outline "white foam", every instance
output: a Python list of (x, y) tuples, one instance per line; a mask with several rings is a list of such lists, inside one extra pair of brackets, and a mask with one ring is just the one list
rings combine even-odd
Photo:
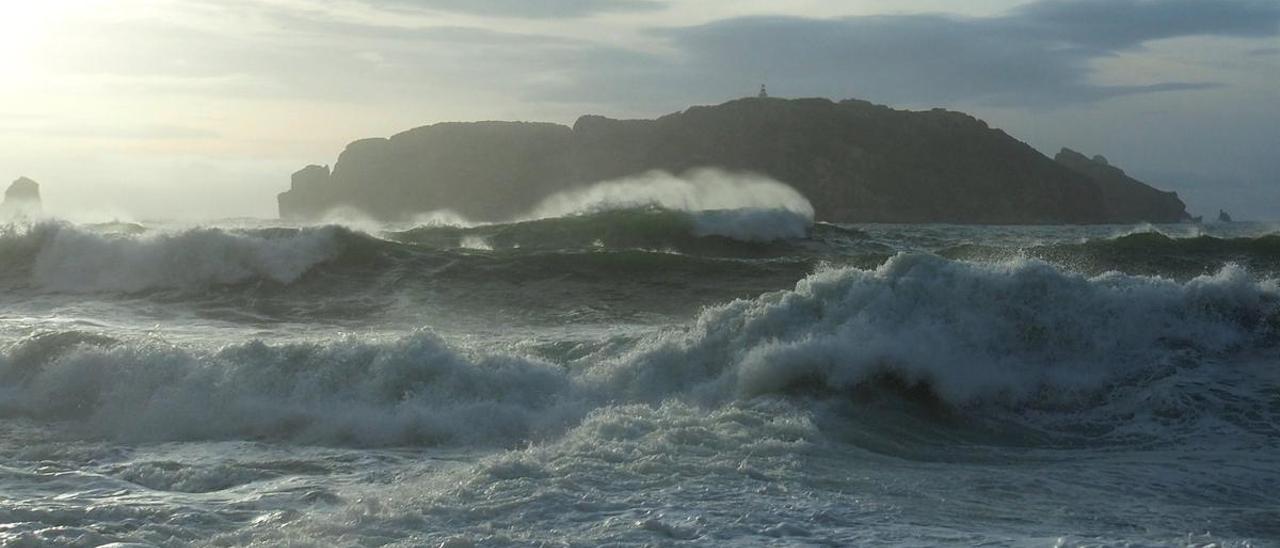
[(903, 254), (873, 270), (827, 269), (802, 280), (794, 290), (729, 303), (705, 311), (692, 328), (653, 340), (626, 357), (598, 366), (592, 373), (606, 391), (643, 399), (659, 399), (678, 391), (688, 391), (704, 401), (717, 402), (783, 392), (796, 385), (817, 386), (841, 392), (884, 372), (908, 382), (926, 381), (940, 397), (957, 405), (979, 401), (1021, 401), (1031, 398), (1058, 398), (1067, 402), (1137, 370), (1159, 366), (1183, 352), (1216, 353), (1247, 346), (1258, 337), (1274, 336), (1267, 324), (1280, 313), (1280, 295), (1274, 282), (1254, 282), (1244, 270), (1233, 266), (1183, 284), (1163, 279), (1112, 274), (1090, 279), (1033, 260), (988, 266), (950, 261), (934, 256)]
[(805, 197), (788, 185), (761, 175), (705, 168), (693, 170), (678, 176), (662, 171), (653, 171), (642, 175), (598, 183), (585, 188), (561, 192), (545, 199), (523, 218), (527, 220), (596, 213), (604, 211), (653, 207), (690, 213), (695, 220), (695, 235), (716, 235), (749, 241), (762, 241), (804, 237), (814, 220), (814, 209)]
[(217, 351), (178, 348), (160, 341), (137, 341), (116, 345), (41, 345), (39, 340), (18, 343), (0, 355), (0, 373), (29, 372), (22, 390), (0, 394), (0, 414), (17, 414), (49, 419), (74, 419), (95, 434), (127, 439), (161, 440), (275, 438), (338, 444), (391, 445), (410, 443), (505, 444), (556, 431), (585, 411), (575, 402), (563, 371), (539, 362), (501, 356), (466, 357), (430, 333), (423, 332), (394, 341), (363, 341), (350, 337), (326, 343), (271, 346), (257, 342), (229, 346)]
[(441, 209), (415, 215), (411, 221), (412, 225), (418, 227), (452, 227), (467, 228), (481, 225), (482, 224), (471, 220), (461, 214), (449, 209)]
[(459, 243), (459, 248), (484, 251), (493, 251), (493, 247), (485, 237), (474, 235), (467, 235), (462, 237)]
[(594, 411), (618, 405), (682, 403), (712, 408), (786, 395), (798, 386), (841, 393), (886, 372), (906, 382), (923, 381), (942, 399), (955, 405), (1044, 403), (1077, 407), (1108, 385), (1141, 372), (1167, 367), (1179, 356), (1212, 357), (1274, 343), (1280, 312), (1280, 289), (1274, 281), (1258, 282), (1237, 266), (1186, 282), (1113, 274), (1088, 279), (1033, 260), (988, 266), (950, 261), (934, 256), (903, 254), (872, 270), (826, 269), (800, 281), (794, 289), (710, 308), (690, 325), (646, 337), (619, 351), (609, 347), (566, 366), (485, 351), (463, 351), (426, 331), (395, 339), (362, 339), (352, 336), (331, 341), (287, 344), (239, 343), (217, 350), (181, 347), (154, 340), (131, 340), (112, 345), (91, 337), (21, 341), (0, 352), (0, 413), (51, 419), (72, 418), (101, 436), (149, 439), (231, 439), (282, 438), (334, 444), (393, 445), (410, 443), (504, 445), (556, 437)]
[(323, 227), (286, 230), (280, 233), (237, 231), (214, 228), (194, 228), (169, 231), (151, 231), (137, 236), (96, 232), (61, 223), (44, 223), (24, 236), (38, 241), (39, 248), (31, 269), (32, 284), (44, 290), (69, 293), (130, 292), (164, 288), (193, 288), (263, 279), (281, 283), (290, 283), (314, 266), (335, 257), (338, 251), (338, 227)]

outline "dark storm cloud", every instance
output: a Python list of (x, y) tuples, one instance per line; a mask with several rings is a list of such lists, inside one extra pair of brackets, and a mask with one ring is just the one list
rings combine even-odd
[(400, 9), (426, 9), (486, 16), (524, 18), (554, 18), (579, 17), (608, 12), (650, 11), (662, 8), (664, 3), (653, 0), (366, 0), (366, 3), (380, 7), (388, 7)]
[[(651, 112), (751, 93), (753, 86), (766, 79), (777, 95), (857, 97), (895, 104), (1067, 105), (1132, 94), (1204, 89), (1225, 85), (1188, 76), (1185, 81), (1153, 81), (1122, 85), (1103, 85), (1094, 78), (1096, 60), (1139, 49), (1152, 40), (1198, 35), (1274, 37), (1280, 27), (1280, 3), (1245, 0), (1203, 2), (1196, 0), (1041, 0), (992, 18), (933, 15), (870, 16), (823, 19), (792, 17), (743, 17), (688, 27), (653, 29), (648, 34), (665, 46), (653, 54), (581, 39), (504, 32), (494, 29), (412, 26), (423, 19), (393, 17), (379, 22), (347, 20), (319, 10), (296, 10), (245, 2), (238, 12), (272, 24), (277, 33), (233, 41), (193, 29), (119, 24), (117, 36), (97, 49), (68, 58), (80, 71), (164, 77), (135, 79), (139, 84), (160, 87), (218, 85), (220, 93), (364, 101), (496, 89), (515, 98), (553, 103), (598, 104), (603, 109)], [(516, 6), (511, 13), (577, 15), (641, 5), (634, 2), (574, 0), (547, 2), (486, 1), (465, 3), (477, 10)], [(452, 4), (456, 0), (366, 0), (382, 8)], [(155, 51), (173, 52), (156, 59)]]
[(1034, 33), (1087, 47), (1106, 49), (1129, 48), (1151, 40), (1195, 35), (1274, 36), (1280, 23), (1280, 3), (1273, 0), (1206, 1), (1202, 0), (1044, 0), (1018, 8), (1007, 20), (1011, 25), (1024, 25)]
[(829, 19), (786, 17), (756, 17), (729, 19), (698, 26), (656, 31), (675, 46), (680, 56), (621, 69), (616, 65), (583, 68), (584, 77), (597, 92), (613, 89), (624, 95), (618, 100), (640, 100), (654, 92), (654, 85), (729, 96), (743, 94), (746, 80), (767, 78), (776, 91), (789, 95), (857, 96), (890, 102), (938, 103), (971, 102), (1004, 105), (1055, 105), (1088, 102), (1121, 95), (1212, 88), (1222, 84), (1202, 81), (1159, 81), (1136, 85), (1102, 85), (1092, 80), (1094, 60), (1137, 48), (1158, 39), (1205, 35), (1255, 37), (1275, 36), (1280, 25), (1280, 3), (1248, 1), (1195, 1), (1088, 0), (1069, 2), (1053, 0), (1028, 4), (1000, 17), (970, 18), (935, 15), (872, 16)]
[[(890, 103), (1033, 105), (1048, 106), (1090, 102), (1122, 95), (1215, 88), (1224, 84), (1205, 81), (1156, 81), (1130, 85), (1104, 85), (1093, 81), (1095, 60), (1140, 48), (1151, 40), (1202, 35), (1261, 37), (1275, 35), (1280, 24), (1280, 4), (1253, 1), (1044, 0), (1019, 7), (1002, 16), (977, 18), (939, 15), (872, 16), (825, 19), (790, 17), (743, 17), (694, 26), (651, 30), (652, 36), (669, 44), (673, 53), (652, 54), (587, 41), (459, 28), (406, 29), (347, 25), (329, 32), (376, 41), (385, 60), (399, 69), (370, 74), (367, 67), (350, 67), (352, 71), (407, 85), (425, 68), (438, 81), (511, 89), (514, 94), (535, 100), (629, 106), (634, 109), (672, 108), (689, 103), (747, 94), (755, 83), (767, 79), (778, 93), (791, 96), (863, 97)], [(540, 4), (545, 13), (579, 13), (590, 1)]]

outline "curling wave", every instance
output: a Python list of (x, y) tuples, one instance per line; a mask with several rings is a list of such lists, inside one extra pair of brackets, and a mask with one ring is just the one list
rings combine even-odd
[(811, 217), (785, 209), (746, 209), (712, 210), (691, 212), (649, 206), (608, 210), (510, 223), (470, 227), (426, 226), (388, 234), (393, 240), (442, 248), (452, 247), (492, 251), (548, 251), (598, 249), (635, 249), (666, 250), (709, 255), (750, 256), (765, 253), (780, 253), (791, 249), (786, 242), (806, 238), (813, 223)]
[(25, 276), (29, 285), (39, 290), (64, 293), (135, 292), (157, 289), (195, 288), (257, 280), (286, 284), (291, 283), (315, 266), (334, 259), (340, 251), (340, 240), (351, 233), (339, 227), (323, 227), (296, 229), (240, 230), (213, 228), (194, 228), (177, 231), (119, 233), (85, 228), (62, 222), (45, 222), (25, 227), (11, 227), (0, 235), (0, 256), (5, 262), (0, 268), (10, 278)]
[[(977, 413), (1009, 408), (1077, 411), (1099, 405), (1098, 395), (1125, 385), (1141, 399), (1158, 379), (1196, 374), (1209, 380), (1189, 384), (1197, 397), (1166, 402), (1174, 414), (1216, 396), (1215, 366), (1183, 367), (1188, 362), (1209, 364), (1222, 357), (1280, 349), (1280, 289), (1274, 281), (1257, 282), (1237, 267), (1181, 283), (1163, 279), (1112, 274), (1090, 278), (1032, 261), (990, 266), (956, 262), (929, 255), (898, 255), (877, 269), (830, 269), (815, 273), (791, 289), (711, 308), (686, 327), (651, 336), (542, 352), (540, 359), (458, 348), (426, 330), (402, 338), (273, 344), (254, 341), (213, 349), (185, 348), (151, 340), (116, 340), (81, 332), (46, 333), (18, 341), (0, 351), (0, 415), (68, 421), (96, 434), (131, 439), (283, 439), (353, 445), (444, 444), (510, 445), (557, 436), (601, 407), (674, 401), (714, 408), (767, 397), (801, 401), (857, 398), (868, 391), (931, 400), (946, 408)], [(1265, 395), (1238, 405), (1257, 406), (1241, 416), (1269, 413)]]
[[(749, 209), (688, 212), (646, 207), (502, 224), (463, 227), (434, 225), (375, 235), (336, 225), (266, 228), (224, 228), (204, 227), (150, 230), (137, 224), (126, 227), (79, 225), (57, 221), (0, 228), (0, 284), (56, 293), (135, 293), (159, 290), (199, 290), (212, 287), (258, 282), (287, 287), (315, 270), (360, 271), (361, 276), (377, 276), (398, 269), (430, 273), (458, 262), (491, 264), (494, 260), (476, 256), (473, 251), (499, 251), (512, 277), (539, 266), (538, 254), (578, 254), (604, 252), (602, 258), (585, 257), (580, 271), (608, 259), (631, 260), (616, 252), (681, 253), (696, 256), (732, 258), (780, 257), (794, 253), (812, 225), (810, 218), (786, 209)], [(565, 255), (559, 262), (574, 260), (575, 255)]]
[(924, 383), (933, 394), (952, 405), (999, 401), (1015, 403), (1063, 398), (1063, 404), (1135, 372), (1168, 365), (1184, 354), (1210, 355), (1276, 345), (1280, 327), (1280, 293), (1274, 280), (1258, 282), (1237, 266), (1181, 283), (1159, 278), (1110, 274), (1092, 278), (1067, 272), (1036, 260), (984, 265), (952, 261), (930, 255), (901, 254), (872, 270), (851, 268), (823, 270), (801, 281), (795, 289), (711, 308), (700, 317), (689, 333), (664, 340), (618, 364), (625, 376), (647, 375), (655, 381), (618, 388), (630, 392), (646, 386), (685, 386), (700, 379), (715, 379), (701, 389), (710, 397), (743, 397), (802, 389), (843, 392), (887, 374), (908, 385)]

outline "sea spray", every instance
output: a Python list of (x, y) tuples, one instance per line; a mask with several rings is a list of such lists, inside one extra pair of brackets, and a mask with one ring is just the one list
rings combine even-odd
[[(116, 283), (64, 293), (34, 285), (34, 260), (62, 228), (54, 222), (0, 234), (0, 493), (0, 545), (190, 544), (645, 545), (682, 542), (744, 545), (1266, 545), (1279, 537), (1280, 423), (1280, 332), (1272, 224), (1204, 225), (1205, 238), (1138, 234), (1116, 238), (1118, 227), (844, 226), (816, 223), (803, 239), (746, 241), (697, 229), (700, 212), (646, 205), (530, 221), (479, 226), (298, 226), (275, 220), (221, 220), (217, 237), (197, 227), (189, 244), (210, 257), (180, 264), (243, 263), (245, 244), (205, 245), (209, 240), (269, 241), (310, 250), (312, 236), (333, 243), (333, 259), (297, 268), (194, 278), (193, 283), (120, 295)], [(194, 227), (150, 222), (74, 226), (130, 249), (155, 245)], [(1007, 251), (948, 259), (927, 253), (964, 247)], [(468, 237), (483, 238), (493, 251), (457, 248)], [(1037, 261), (1030, 248), (1055, 252)]]
[(365, 445), (442, 444), (465, 445), (506, 445), (560, 431), (567, 419), (575, 419), (584, 412), (562, 371), (543, 362), (495, 354), (470, 357), (427, 331), (378, 343), (347, 337), (325, 343), (270, 345), (256, 341), (211, 349), (183, 348), (155, 340), (114, 341), (85, 335), (46, 333), (11, 344), (0, 357), (0, 379), (21, 384), (21, 390), (0, 389), (0, 414), (48, 420), (76, 420), (86, 433), (135, 440), (241, 439), (272, 438), (318, 443)]
[(562, 192), (544, 199), (524, 218), (541, 219), (625, 209), (654, 208), (685, 212), (693, 215), (698, 235), (717, 235), (747, 241), (762, 241), (804, 237), (814, 218), (814, 209), (805, 197), (788, 185), (764, 176), (747, 173), (732, 173), (714, 169), (696, 169), (679, 176), (661, 171), (595, 184), (584, 188)]
[(584, 352), (555, 350), (538, 359), (489, 347), (460, 347), (428, 331), (387, 339), (342, 338), (330, 341), (281, 344), (247, 341), (212, 350), (133, 338), (114, 341), (90, 337), (32, 338), (12, 344), (0, 354), (1, 411), (44, 420), (75, 419), (95, 433), (128, 439), (287, 439), (330, 444), (379, 445), (505, 445), (555, 437), (595, 408), (621, 404), (658, 404), (672, 399), (711, 408), (764, 398), (841, 398), (887, 374), (904, 385), (921, 383), (946, 406), (979, 410), (991, 405), (1083, 409), (1113, 382), (1144, 378), (1189, 357), (1208, 360), (1275, 347), (1280, 326), (1280, 292), (1274, 282), (1256, 283), (1237, 267), (1186, 282), (1113, 274), (1089, 279), (1036, 262), (989, 265), (960, 264), (930, 255), (899, 255), (877, 269), (838, 268), (817, 272), (792, 289), (710, 308), (688, 326)]
[(711, 307), (687, 330), (647, 343), (634, 353), (596, 369), (597, 381), (634, 399), (660, 399), (674, 391), (688, 391), (709, 402), (803, 389), (842, 393), (886, 373), (907, 384), (925, 383), (933, 394), (954, 405), (996, 402), (1019, 404), (1038, 401), (1073, 406), (1109, 382), (1164, 365), (1189, 352), (1202, 356), (1275, 345), (1280, 325), (1280, 294), (1274, 281), (1255, 282), (1238, 266), (1182, 283), (1156, 278), (1111, 274), (1089, 279), (1033, 260), (986, 266), (956, 262), (929, 255), (901, 254), (876, 269), (840, 268), (823, 270), (801, 281), (795, 289)]
[(9, 267), (29, 265), (31, 285), (41, 290), (66, 293), (135, 292), (154, 289), (197, 288), (259, 279), (279, 283), (290, 283), (314, 266), (334, 258), (339, 250), (338, 240), (343, 228), (331, 227), (254, 231), (214, 228), (192, 228), (131, 234), (92, 230), (62, 222), (50, 221), (35, 226), (24, 233), (10, 233), (2, 236), (4, 253), (17, 259)]

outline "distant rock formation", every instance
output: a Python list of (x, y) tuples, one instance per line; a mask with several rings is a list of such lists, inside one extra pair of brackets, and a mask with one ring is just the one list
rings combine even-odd
[(12, 183), (5, 192), (3, 202), (0, 202), (0, 218), (11, 219), (17, 217), (36, 217), (42, 213), (42, 205), (38, 183), (26, 177), (21, 177)]
[(1121, 169), (1111, 166), (1105, 157), (1096, 154), (1092, 159), (1068, 148), (1064, 148), (1054, 157), (1057, 162), (1087, 177), (1096, 184), (1102, 192), (1103, 203), (1108, 222), (1122, 223), (1149, 222), (1177, 222), (1191, 219), (1185, 209), (1185, 205), (1174, 192), (1161, 191), (1128, 176)]
[(1218, 219), (1220, 222), (1229, 223), (1234, 222), (1232, 217), (1224, 210), (1219, 211)]
[(337, 197), (330, 187), (330, 170), (328, 166), (310, 165), (294, 173), (291, 178), (290, 191), (280, 194), (278, 198), (278, 206), (283, 218), (308, 216), (297, 214), (307, 210), (309, 206), (308, 202), (316, 202), (327, 201)]
[(561, 190), (655, 170), (679, 173), (702, 166), (760, 173), (792, 185), (813, 203), (818, 220), (844, 222), (1041, 224), (1045, 223), (1174, 222), (1186, 219), (1185, 207), (1175, 194), (1157, 191), (1100, 161), (1077, 162), (1073, 152), (1054, 161), (1029, 146), (969, 115), (945, 110), (903, 111), (858, 100), (784, 99), (757, 97), (692, 108), (653, 120), (618, 120), (589, 115), (579, 118), (572, 128), (548, 123), (506, 122), (444, 123), (413, 129), (385, 139), (365, 139), (349, 144), (332, 169), (312, 165), (294, 174), (291, 189), (279, 196), (280, 215), (286, 218), (313, 218), (335, 208), (349, 207), (384, 220), (402, 220), (430, 210), (451, 209), (475, 220), (504, 220), (523, 213), (544, 197)]

